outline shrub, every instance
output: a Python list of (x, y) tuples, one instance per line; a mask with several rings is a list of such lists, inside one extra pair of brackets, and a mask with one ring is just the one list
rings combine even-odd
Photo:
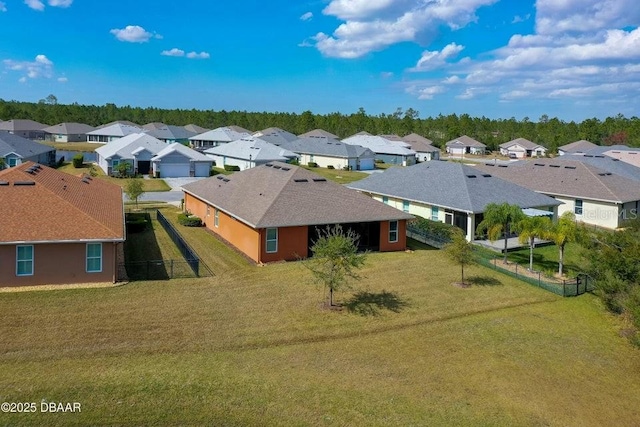
[(328, 165), (327, 168), (328, 169), (334, 169), (336, 168), (332, 165)]
[(215, 167), (216, 167), (216, 161), (215, 160), (211, 162), (213, 163), (211, 164), (212, 168)]
[(230, 172), (240, 171), (240, 167), (236, 165), (224, 165), (225, 172), (226, 171), (232, 171)]
[(409, 221), (407, 225), (424, 233), (429, 237), (446, 242), (450, 242), (453, 230), (457, 228), (455, 226), (437, 221), (433, 221), (425, 218), (417, 217)]
[(209, 172), (209, 176), (214, 176), (220, 174), (220, 172), (214, 167), (212, 167)]
[(317, 163), (315, 162), (309, 162), (308, 165), (308, 167), (310, 167), (314, 168), (318, 167)]
[(136, 233), (144, 231), (146, 229), (148, 222), (148, 213), (126, 213), (126, 229), (127, 233)]
[(84, 159), (84, 155), (81, 153), (77, 154), (72, 158), (72, 163), (75, 168), (81, 168), (83, 167)]
[(181, 225), (189, 227), (198, 227), (202, 226), (202, 220), (198, 217), (194, 215), (191, 215), (187, 213), (183, 213), (178, 215), (178, 221)]
[(380, 164), (386, 163), (383, 161), (385, 160), (380, 159), (375, 159), (374, 162)]
[(299, 165), (299, 160), (298, 158), (294, 158), (292, 159), (288, 162), (288, 163), (292, 165), (297, 165), (295, 166)]

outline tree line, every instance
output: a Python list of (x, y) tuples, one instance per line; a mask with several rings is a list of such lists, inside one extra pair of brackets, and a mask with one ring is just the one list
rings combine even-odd
[(370, 115), (361, 107), (357, 112), (348, 114), (337, 112), (326, 114), (315, 114), (310, 111), (300, 113), (197, 110), (193, 109), (165, 109), (150, 107), (117, 106), (111, 103), (101, 105), (59, 104), (53, 94), (37, 103), (0, 100), (0, 120), (29, 119), (52, 125), (64, 122), (78, 122), (96, 126), (118, 120), (126, 120), (141, 124), (160, 122), (171, 125), (195, 124), (205, 128), (213, 129), (221, 126), (236, 125), (254, 131), (272, 127), (279, 127), (295, 134), (301, 134), (319, 127), (344, 138), (361, 131), (366, 131), (372, 134), (395, 134), (403, 136), (413, 132), (431, 139), (437, 146), (462, 135), (467, 135), (486, 144), (490, 150), (495, 150), (502, 143), (521, 137), (542, 145), (554, 152), (559, 146), (583, 139), (602, 145), (624, 144), (632, 146), (640, 146), (640, 118), (634, 117), (628, 118), (620, 114), (606, 119), (590, 118), (578, 123), (544, 115), (535, 122), (528, 118), (490, 119), (486, 117), (472, 117), (467, 114), (439, 115), (435, 117), (420, 118), (419, 112), (411, 108), (405, 110), (398, 108), (394, 113)]

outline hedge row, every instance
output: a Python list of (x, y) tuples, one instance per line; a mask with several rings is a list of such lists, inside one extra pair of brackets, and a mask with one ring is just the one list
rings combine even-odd
[(198, 217), (197, 216), (185, 213), (182, 213), (178, 215), (178, 221), (181, 225), (189, 227), (198, 227), (202, 226), (202, 220)]

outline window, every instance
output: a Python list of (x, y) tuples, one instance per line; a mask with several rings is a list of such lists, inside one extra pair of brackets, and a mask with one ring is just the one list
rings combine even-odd
[(387, 196), (383, 196), (382, 199), (383, 203), (388, 204), (389, 204), (389, 201)]
[(115, 159), (113, 160), (112, 161), (112, 168), (114, 168), (118, 166), (120, 162), (119, 159)]
[(579, 199), (576, 199), (575, 203), (575, 207), (574, 211), (575, 215), (582, 215), (583, 213), (583, 200)]
[(214, 225), (216, 228), (219, 227), (219, 211), (216, 207), (214, 210)]
[(18, 165), (18, 159), (13, 157), (12, 157), (8, 159), (8, 165), (9, 167), (13, 167)]
[(277, 252), (278, 248), (278, 228), (266, 228), (266, 253), (273, 253)]
[(396, 220), (394, 221), (389, 221), (389, 242), (392, 243), (398, 242), (398, 221)]
[(16, 276), (28, 276), (33, 275), (34, 248), (33, 245), (20, 245), (16, 247)]
[(439, 208), (435, 206), (432, 206), (431, 211), (431, 220), (434, 221), (439, 221)]
[(102, 243), (88, 243), (86, 246), (86, 270), (88, 273), (95, 272), (102, 272)]
[(410, 202), (407, 200), (403, 200), (403, 211), (405, 212), (409, 212), (410, 206)]

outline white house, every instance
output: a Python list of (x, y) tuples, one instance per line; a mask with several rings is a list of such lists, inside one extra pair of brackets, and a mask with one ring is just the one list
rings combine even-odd
[(108, 126), (99, 128), (86, 133), (87, 137), (87, 142), (104, 143), (109, 143), (132, 134), (144, 132), (143, 128), (131, 125), (119, 123), (115, 123)]
[(375, 153), (369, 149), (361, 146), (345, 144), (338, 140), (324, 137), (301, 137), (291, 142), (283, 144), (279, 146), (300, 155), (300, 163), (304, 165), (314, 162), (320, 167), (332, 167), (336, 169), (363, 170), (373, 170), (375, 167)]
[(416, 152), (410, 148), (410, 144), (399, 140), (390, 140), (381, 136), (374, 136), (363, 132), (341, 140), (345, 144), (362, 146), (369, 149), (375, 153), (375, 159), (394, 165), (409, 166), (416, 163)]
[(97, 158), (97, 162), (101, 169), (108, 175), (113, 175), (119, 164), (125, 162), (130, 164), (129, 173), (138, 174), (148, 174), (151, 170), (151, 159), (162, 150), (167, 147), (166, 143), (150, 135), (143, 133), (133, 133), (128, 135), (96, 149)]
[(450, 141), (445, 144), (446, 152), (454, 156), (462, 156), (466, 154), (484, 155), (486, 151), (486, 145), (466, 135), (464, 135)]
[(221, 127), (211, 130), (189, 137), (190, 144), (194, 149), (198, 149), (200, 150), (221, 145), (250, 136), (250, 133), (233, 126), (229, 126), (225, 127)]
[(152, 172), (155, 177), (167, 178), (170, 177), (208, 177), (212, 166), (213, 160), (205, 155), (182, 144), (178, 143), (172, 143), (164, 148), (151, 158)]
[(250, 168), (275, 161), (288, 162), (299, 158), (298, 154), (274, 145), (256, 137), (248, 137), (205, 150), (204, 153), (209, 157), (215, 161), (215, 165), (221, 168), (227, 165), (238, 166), (240, 170), (250, 169)]
[(544, 157), (548, 150), (543, 146), (530, 141), (524, 138), (518, 138), (511, 141), (499, 145), (501, 155), (514, 158), (537, 157)]

